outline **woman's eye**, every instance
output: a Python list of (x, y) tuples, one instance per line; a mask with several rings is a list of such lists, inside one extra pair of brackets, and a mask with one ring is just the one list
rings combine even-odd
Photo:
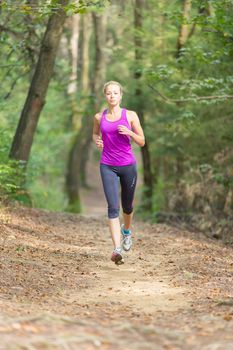
[(117, 96), (118, 94), (118, 92), (115, 92), (111, 93), (109, 92), (105, 94), (108, 96), (114, 95)]

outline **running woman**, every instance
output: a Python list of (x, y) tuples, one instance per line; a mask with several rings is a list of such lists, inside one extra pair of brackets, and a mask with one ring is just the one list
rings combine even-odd
[[(137, 178), (137, 169), (136, 160), (131, 147), (131, 140), (143, 148), (145, 141), (144, 134), (137, 114), (133, 111), (126, 110), (120, 106), (123, 92), (121, 84), (115, 81), (110, 81), (105, 84), (103, 89), (108, 107), (102, 112), (96, 114), (94, 118), (93, 133), (93, 140), (98, 148), (102, 151), (100, 162), (100, 171), (105, 195), (108, 205), (108, 210), (109, 226), (114, 248), (111, 258), (111, 260), (117, 264), (124, 264), (123, 255), (123, 250), (129, 251), (132, 245), (131, 230), (131, 226), (133, 215), (133, 202)], [(120, 227), (119, 212), (120, 208), (119, 201), (119, 180), (121, 187), (121, 203), (123, 211), (123, 216), (124, 224)], [(121, 245), (121, 234), (123, 239)]]

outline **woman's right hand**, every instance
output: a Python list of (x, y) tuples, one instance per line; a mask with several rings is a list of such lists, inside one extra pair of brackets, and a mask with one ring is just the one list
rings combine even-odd
[(96, 139), (95, 143), (96, 143), (97, 148), (101, 149), (102, 150), (104, 146), (103, 141), (99, 135)]

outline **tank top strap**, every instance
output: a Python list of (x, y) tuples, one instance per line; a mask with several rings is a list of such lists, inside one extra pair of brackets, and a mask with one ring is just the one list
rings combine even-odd
[(122, 118), (127, 120), (126, 113), (126, 108), (122, 108)]
[(102, 121), (106, 119), (107, 109), (105, 109), (102, 113), (100, 121), (100, 123), (101, 125)]
[(127, 109), (125, 108), (123, 108), (122, 113), (122, 118), (126, 123), (130, 128), (130, 124), (127, 117)]
[(105, 109), (102, 113), (102, 117), (106, 117), (106, 116), (108, 109)]

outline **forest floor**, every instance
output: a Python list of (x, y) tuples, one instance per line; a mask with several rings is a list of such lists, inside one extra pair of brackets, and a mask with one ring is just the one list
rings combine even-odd
[(233, 259), (232, 248), (225, 246), (220, 242), (211, 240), (196, 232), (189, 232), (163, 224), (150, 224), (135, 221), (133, 229), (134, 235), (134, 245), (132, 251), (125, 255), (125, 265), (118, 266), (110, 261), (112, 246), (105, 216), (100, 213), (79, 215), (19, 207), (0, 211), (0, 311), (0, 350), (45, 350), (70, 350), (114, 349), (125, 350), (135, 349), (171, 350), (182, 349), (233, 350)]
[[(110, 259), (112, 246), (106, 218), (106, 206), (96, 162), (90, 161), (88, 167), (88, 182), (91, 188), (82, 190), (83, 215), (79, 215), (19, 207), (0, 209), (0, 350), (121, 350), (179, 350), (233, 350), (233, 249), (219, 241), (214, 241), (197, 232), (190, 232), (183, 229), (163, 224), (151, 224), (134, 221), (133, 231), (134, 241), (133, 249), (125, 255), (125, 265), (116, 266)], [(138, 189), (139, 193), (141, 180), (139, 175)]]

